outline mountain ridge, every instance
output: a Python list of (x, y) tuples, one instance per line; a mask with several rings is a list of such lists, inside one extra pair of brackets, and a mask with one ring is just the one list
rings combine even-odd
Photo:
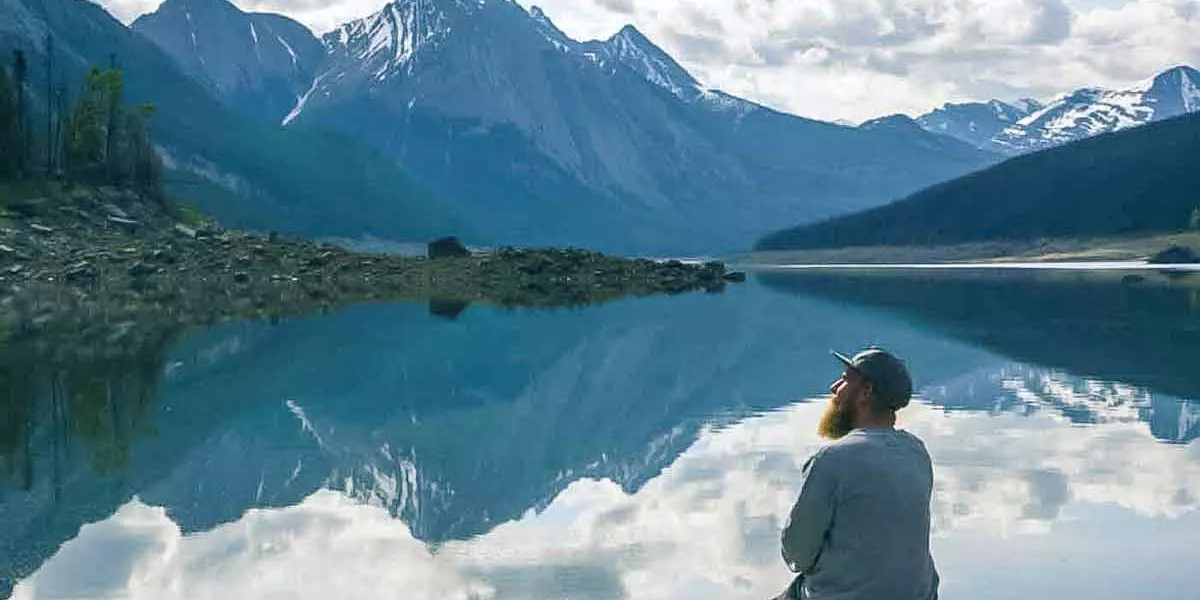
[(779, 231), (758, 241), (757, 250), (777, 250), (872, 246), (933, 246), (996, 240), (1026, 240), (1057, 237), (1088, 237), (1180, 231), (1188, 227), (1189, 215), (1200, 208), (1200, 174), (1194, 167), (1194, 157), (1200, 150), (1200, 112), (1102, 135), (1014, 158), (993, 167), (927, 189), (888, 205), (811, 225), (804, 225)]
[(1087, 87), (1060, 94), (1044, 104), (1021, 102), (1025, 107), (994, 100), (984, 103), (948, 104), (916, 118), (926, 129), (955, 137), (979, 147), (1012, 156), (1050, 148), (1105, 133), (1109, 133), (1200, 111), (1200, 71), (1186, 65), (1177, 65), (1130, 86), (1110, 90), (1098, 87)]
[(527, 10), (512, 1), (400, 0), (324, 34), (325, 62), (289, 110), (278, 116), (288, 129), (337, 132), (369, 145), (396, 162), (424, 186), (450, 199), (494, 245), (582, 245), (624, 254), (705, 253), (742, 249), (781, 220), (813, 220), (875, 205), (893, 197), (993, 163), (998, 156), (928, 132), (880, 133), (836, 126), (781, 113), (704, 86), (635, 27), (625, 27), (605, 40), (575, 41), (564, 34), (539, 7)]
[(218, 219), (225, 226), (310, 236), (381, 236), (418, 241), (468, 230), (442, 199), (420, 188), (376, 151), (342, 136), (285, 130), (263, 124), (230, 108), (172, 56), (148, 39), (125, 26), (96, 4), (74, 0), (1, 0), (0, 5), (0, 53), (25, 50), (31, 67), (28, 97), (33, 111), (45, 115), (46, 34), (53, 35), (56, 77), (70, 92), (94, 65), (107, 65), (113, 56), (123, 72), (125, 101), (130, 104), (149, 103), (157, 108), (148, 126), (169, 170), (167, 191)]

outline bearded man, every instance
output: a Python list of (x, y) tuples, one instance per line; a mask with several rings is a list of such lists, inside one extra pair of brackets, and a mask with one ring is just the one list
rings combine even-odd
[(835, 441), (812, 456), (803, 467), (804, 483), (781, 536), (783, 560), (798, 576), (779, 599), (794, 600), (936, 600), (940, 582), (930, 552), (930, 504), (933, 481), (931, 462), (923, 443), (912, 434), (895, 428), (896, 412), (910, 404), (913, 383), (903, 362), (887, 351), (874, 346), (852, 357), (833, 353), (846, 367), (841, 377), (829, 388), (832, 396), (818, 427), (821, 436)]

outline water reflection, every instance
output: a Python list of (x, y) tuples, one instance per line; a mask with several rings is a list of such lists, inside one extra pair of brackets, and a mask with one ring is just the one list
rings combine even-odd
[[(87, 529), (18, 591), (17, 598), (96, 597), (124, 593), (140, 598), (362, 597), (367, 598), (763, 598), (785, 583), (777, 560), (777, 532), (799, 481), (799, 466), (818, 442), (811, 434), (820, 406), (808, 404), (751, 419), (731, 427), (705, 429), (691, 449), (634, 495), (609, 480), (576, 480), (545, 508), (473, 539), (428, 547), (385, 511), (331, 491), (318, 491), (293, 507), (249, 513), (238, 521), (187, 537), (163, 510), (135, 500), (113, 518)], [(1155, 579), (1125, 576), (1166, 593), (1149, 596), (1176, 599), (1192, 585), (1189, 566), (1200, 521), (1195, 510), (1200, 493), (1200, 457), (1195, 448), (1150, 443), (1145, 430), (1123, 423), (1096, 425), (1085, 434), (1048, 414), (1031, 416), (946, 413), (922, 405), (907, 417), (904, 425), (926, 439), (937, 463), (935, 552), (946, 568), (945, 598), (1042, 597), (1037, 586), (1060, 561), (1034, 565), (1027, 576), (1013, 577), (1001, 592), (978, 583), (1024, 562), (1016, 548), (1044, 554), (1047, 543), (1070, 556), (1092, 555), (1086, 569), (1107, 572), (1129, 566), (1128, 539), (1113, 541), (1118, 531), (1155, 534), (1137, 552)], [(1066, 597), (1123, 597), (1107, 591), (1112, 584), (1102, 577), (1082, 577), (1066, 582)], [(75, 573), (101, 563), (105, 578), (79, 578)], [(1164, 516), (1181, 535), (1156, 527)], [(1107, 514), (1105, 506), (1123, 507), (1121, 514)], [(1096, 535), (1100, 522), (1110, 534)]]
[[(639, 300), (578, 311), (512, 313), (477, 307), (451, 314), (422, 305), (362, 307), (315, 319), (225, 325), (171, 344), (169, 335), (128, 359), (5, 364), (8, 418), (0, 434), (5, 479), (0, 489), (0, 578), (23, 580), (18, 597), (177, 596), (368, 596), (527, 598), (764, 598), (783, 582), (775, 546), (780, 518), (793, 497), (801, 462), (818, 443), (810, 434), (818, 406), (794, 403), (795, 395), (819, 394), (833, 374), (826, 350), (882, 341), (910, 358), (926, 405), (908, 416), (908, 426), (928, 440), (938, 466), (937, 525), (943, 547), (954, 549), (947, 587), (984, 598), (965, 576), (992, 565), (986, 557), (1011, 543), (1026, 549), (1029, 532), (1071, 549), (1074, 521), (1124, 527), (1153, 537), (1147, 553), (1175, 565), (1167, 551), (1200, 534), (1196, 524), (1200, 409), (1185, 400), (1198, 383), (1165, 353), (1142, 356), (1155, 341), (1187, 353), (1196, 341), (1186, 289), (1087, 288), (1083, 297), (1118, 295), (1123, 299), (1063, 312), (1055, 308), (1072, 290), (1017, 280), (1021, 299), (997, 304), (995, 281), (924, 283), (836, 279), (774, 280), (719, 296)], [(1084, 370), (1074, 368), (1102, 350), (1107, 359)], [(1157, 531), (1159, 519), (1172, 519), (1182, 531)], [(1118, 507), (1114, 517), (1095, 507)]]

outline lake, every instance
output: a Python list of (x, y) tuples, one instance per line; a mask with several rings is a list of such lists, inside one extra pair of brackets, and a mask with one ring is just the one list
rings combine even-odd
[(964, 270), (934, 273), (850, 271), (761, 274), (725, 293), (628, 300), (573, 310), (507, 311), (473, 305), (450, 319), (418, 304), (358, 306), (293, 321), (229, 323), (201, 331), (144, 332), (129, 340), (100, 340), (83, 349), (41, 344), (46, 354), (7, 349), (0, 364), (0, 596), (39, 598), (257, 599), (281, 598), (765, 600), (791, 579), (779, 558), (778, 531), (799, 487), (801, 464), (821, 443), (813, 431), (838, 365), (828, 354), (879, 343), (908, 358), (920, 400), (901, 414), (901, 425), (926, 441), (935, 462), (934, 555), (943, 579), (942, 599), (1117, 598), (1196, 599), (1200, 513), (1200, 274)]

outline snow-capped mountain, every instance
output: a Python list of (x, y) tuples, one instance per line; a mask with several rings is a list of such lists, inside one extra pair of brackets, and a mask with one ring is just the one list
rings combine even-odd
[(1161, 441), (1186, 444), (1200, 437), (1200, 411), (1194, 402), (1125, 383), (1076, 376), (1057, 370), (1014, 363), (1000, 366), (991, 365), (973, 372), (969, 372), (921, 392), (925, 400), (950, 410), (984, 410), (994, 414), (1008, 412), (1023, 414), (1047, 411), (1073, 423), (1090, 425), (1114, 423), (1146, 423), (1152, 435)]
[(325, 49), (309, 30), (299, 23), (280, 15), (244, 12), (226, 0), (166, 0), (156, 12), (141, 16), (131, 27), (154, 41), (181, 64), (187, 71), (234, 107), (257, 117), (277, 121), (295, 106), (296, 98), (307, 90), (316, 70), (324, 62)]
[(1031, 101), (1008, 104), (994, 100), (988, 103), (948, 104), (917, 119), (927, 130), (952, 136), (981, 148), (1013, 155), (1049, 148), (1094, 136), (1200, 111), (1200, 70), (1180, 65), (1126, 89), (1116, 90), (1085, 88), (1057, 97), (1043, 106)]
[[(273, 123), (291, 128), (333, 130), (366, 142), (395, 160), (428, 187), (452, 199), (475, 226), (492, 237), (479, 243), (583, 245), (624, 253), (740, 250), (781, 222), (810, 221), (877, 205), (921, 188), (990, 164), (996, 157), (953, 139), (918, 130), (901, 135), (842, 127), (783, 114), (706, 87), (636, 29), (628, 26), (606, 40), (576, 41), (566, 35), (537, 7), (527, 10), (511, 0), (399, 0), (323, 35), (324, 61)], [(194, 5), (225, 0), (171, 0)]]
[(928, 131), (951, 136), (981, 148), (999, 151), (1005, 150), (993, 141), (999, 134), (1033, 112), (1042, 108), (1041, 104), (1029, 99), (1011, 104), (996, 100), (984, 103), (949, 103), (917, 118), (917, 122)]
[(1108, 91), (1095, 88), (1082, 89), (1055, 99), (1039, 110), (1025, 117), (995, 138), (996, 143), (1014, 153), (1026, 152), (1064, 144), (1072, 141), (1182, 115), (1200, 110), (1200, 71), (1181, 65), (1124, 90)]

